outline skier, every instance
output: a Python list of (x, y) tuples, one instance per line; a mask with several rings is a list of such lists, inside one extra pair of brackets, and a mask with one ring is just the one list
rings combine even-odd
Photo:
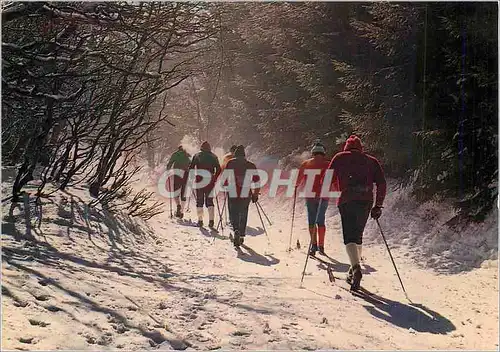
[(185, 193), (185, 188), (187, 180), (188, 175), (187, 170), (189, 166), (190, 162), (190, 155), (186, 152), (182, 146), (179, 146), (177, 150), (173, 153), (168, 162), (166, 167), (168, 169), (172, 168), (184, 170), (184, 176), (179, 176), (175, 175), (173, 183), (173, 191), (181, 190), (180, 195), (174, 198), (176, 203), (177, 207), (175, 214), (176, 217), (181, 218), (183, 217), (183, 213), (184, 205), (186, 200)]
[(326, 157), (326, 147), (317, 139), (311, 150), (312, 158), (305, 160), (300, 166), (295, 190), (296, 194), (298, 189), (302, 184), (306, 183), (309, 176), (305, 174), (305, 170), (313, 169), (320, 170), (320, 174), (315, 176), (312, 191), (312, 196), (306, 197), (306, 204), (308, 217), (309, 231), (311, 239), (311, 246), (309, 255), (314, 256), (318, 250), (320, 254), (325, 255), (324, 248), (324, 242), (326, 230), (325, 221), (325, 216), (328, 205), (328, 198), (320, 198), (321, 188), (321, 181), (325, 172), (329, 165), (329, 161)]
[[(233, 159), (229, 160), (225, 166), (225, 169), (234, 171), (235, 177), (234, 179), (235, 183), (237, 198), (228, 197), (228, 201), (231, 209), (230, 216), (230, 221), (232, 225), (234, 233), (233, 240), (235, 247), (238, 247), (244, 243), (250, 200), (255, 204), (258, 200), (260, 189), (257, 188), (252, 190), (249, 189), (247, 194), (243, 194), (242, 187), (247, 170), (256, 170), (256, 165), (246, 159), (244, 146), (239, 145), (235, 150)], [(259, 179), (257, 175), (252, 176), (252, 182), (257, 182)]]
[[(372, 218), (378, 219), (381, 215), (386, 192), (386, 182), (383, 170), (376, 158), (363, 152), (363, 147), (359, 137), (352, 135), (346, 141), (343, 151), (336, 154), (329, 165), (329, 169), (333, 169), (334, 175), (333, 181), (335, 190), (339, 190), (341, 194), (337, 202), (341, 218), (344, 243), (351, 264), (346, 280), (354, 291), (359, 289), (362, 276), (360, 262), (363, 232), (370, 213)], [(373, 189), (374, 182), (376, 186), (376, 197), (374, 206)]]
[(198, 226), (203, 228), (203, 206), (207, 206), (209, 217), (209, 227), (214, 228), (214, 204), (213, 199), (210, 195), (214, 187), (217, 178), (221, 170), (218, 158), (215, 154), (211, 152), (211, 145), (205, 140), (201, 145), (199, 152), (193, 156), (189, 169), (196, 169), (209, 171), (211, 175), (211, 179), (208, 185), (202, 188), (196, 189), (196, 203), (198, 219)]

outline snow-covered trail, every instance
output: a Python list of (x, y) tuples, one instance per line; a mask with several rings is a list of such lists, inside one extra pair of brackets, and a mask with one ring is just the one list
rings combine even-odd
[[(497, 264), (456, 275), (441, 275), (420, 268), (408, 258), (403, 246), (392, 252), (409, 296), (417, 304), (411, 305), (404, 296), (385, 248), (379, 245), (365, 246), (366, 264), (362, 285), (375, 295), (365, 299), (347, 292), (345, 282), (330, 283), (323, 265), (314, 260), (309, 260), (302, 289), (299, 284), (309, 238), (302, 204), (297, 206), (292, 252), (287, 252), (291, 217), (291, 204), (261, 202), (274, 224), (268, 228), (270, 246), (264, 233), (254, 205), (250, 206), (249, 229), (244, 248), (238, 253), (229, 241), (227, 229), (216, 234), (170, 218), (168, 211), (150, 221), (151, 231), (99, 212), (91, 215), (90, 223), (80, 219), (76, 197), (59, 200), (54, 211), (47, 204), (41, 228), (30, 232), (42, 244), (34, 252), (29, 245), (21, 246), (10, 237), (19, 235), (18, 229), (3, 237), (2, 293), (3, 297), (2, 342), (4, 349), (155, 349), (244, 349), (259, 350), (282, 349), (498, 349), (498, 295)], [(348, 265), (341, 239), (339, 217), (328, 216), (326, 250), (335, 263), (336, 276), (343, 277)], [(185, 218), (196, 217), (193, 202)], [(298, 237), (302, 249), (294, 249)]]
[[(261, 203), (274, 224), (270, 227), (264, 219), (270, 241), (269, 245), (254, 204), (250, 205), (248, 232), (244, 248), (237, 252), (227, 238), (229, 229), (215, 235), (209, 231), (183, 225), (172, 226), (167, 218), (158, 221), (155, 227), (161, 230), (161, 236), (173, 236), (177, 239), (174, 247), (178, 260), (170, 258), (174, 262), (171, 293), (177, 300), (176, 304), (189, 307), (177, 285), (196, 292), (207, 292), (203, 310), (176, 323), (181, 331), (191, 330), (223, 348), (246, 349), (491, 349), (497, 348), (498, 326), (498, 287), (496, 269), (478, 269), (471, 272), (452, 276), (438, 275), (418, 268), (406, 258), (404, 253), (392, 251), (413, 305), (407, 301), (401, 289), (385, 247), (376, 245), (365, 248), (364, 255), (367, 259), (362, 285), (374, 294), (371, 298), (364, 299), (353, 295), (345, 290), (347, 284), (338, 280), (333, 284), (329, 282), (324, 265), (314, 260), (309, 260), (302, 289), (300, 283), (308, 239), (304, 212), (298, 209), (294, 227), (293, 252), (288, 252), (291, 215), (290, 205), (276, 206), (270, 203)], [(341, 226), (339, 216), (332, 216), (327, 221), (328, 232), (326, 247), (329, 257), (334, 260), (336, 275), (344, 279), (348, 261), (341, 240)], [(302, 245), (300, 251), (295, 248), (297, 237)]]

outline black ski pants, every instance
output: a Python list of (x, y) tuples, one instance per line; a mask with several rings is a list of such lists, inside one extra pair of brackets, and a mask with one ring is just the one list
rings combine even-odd
[(372, 201), (352, 201), (338, 205), (339, 211), (341, 216), (344, 244), (353, 243), (361, 245), (362, 243), (363, 234), (373, 203)]
[(235, 233), (239, 233), (240, 236), (245, 236), (250, 200), (250, 198), (234, 198), (228, 197), (228, 200), (231, 211), (230, 212), (230, 218), (231, 224)]
[(210, 194), (213, 188), (213, 186), (209, 186), (211, 187), (205, 187), (200, 189), (196, 189), (196, 206), (201, 209), (204, 205), (208, 208), (209, 207), (214, 206), (214, 204), (213, 197), (210, 197)]

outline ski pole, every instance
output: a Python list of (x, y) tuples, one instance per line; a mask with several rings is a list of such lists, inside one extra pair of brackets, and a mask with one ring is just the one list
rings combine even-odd
[[(218, 200), (218, 196), (216, 194), (215, 199), (216, 203), (219, 216), (219, 222), (220, 224), (221, 215), (220, 208)], [(214, 231), (213, 242), (211, 243), (215, 244), (216, 236), (215, 232)], [(217, 232), (218, 230), (218, 225), (216, 230)], [(222, 230), (223, 232), (223, 227), (221, 228)]]
[(291, 252), (292, 250), (291, 246), (292, 242), (293, 227), (295, 211), (296, 202), (297, 188), (295, 188), (293, 204), (292, 215), (291, 224), (291, 228), (289, 244), (288, 252)]
[[(311, 237), (309, 246), (308, 251), (306, 255), (306, 259), (304, 267), (302, 274), (301, 283), (301, 287), (303, 282), (306, 268), (307, 266), (309, 255), (310, 252), (312, 247), (312, 237)], [(314, 225), (315, 227), (318, 220), (320, 209), (323, 201), (324, 200), (320, 198), (316, 212), (315, 220)]]
[(303, 270), (301, 280), (301, 285), (300, 285), (302, 288), (302, 284), (304, 279), (305, 273), (307, 266), (309, 255), (312, 245), (312, 239), (310, 239), (310, 241), (306, 256), (305, 264)]
[(384, 242), (389, 254), (391, 260), (394, 267), (400, 283), (404, 293), (405, 293), (406, 298), (411, 302), (405, 289), (395, 263), (389, 247), (385, 237), (384, 235), (378, 219), (376, 219), (377, 224), (378, 226)]
[[(222, 225), (223, 216), (220, 216), (219, 219), (216, 230), (218, 231), (220, 225), (221, 227)], [(223, 215), (226, 206), (226, 202), (227, 198), (225, 196), (225, 198), (222, 209), (222, 213)], [(227, 210), (226, 213), (227, 215)], [(222, 229), (223, 231), (223, 226)]]
[[(227, 203), (227, 207), (229, 207), (229, 203), (228, 205), (229, 200), (228, 199), (229, 195), (227, 193), (226, 195), (223, 207), (223, 212), (226, 207), (226, 203)], [(228, 208), (227, 210), (226, 208), (225, 213), (226, 221), (226, 225), (229, 225)]]
[(191, 196), (191, 192), (188, 198), (187, 207), (186, 212), (188, 212), (189, 214), (190, 210), (190, 206)]
[(197, 210), (196, 212), (197, 204), (197, 195), (194, 189), (191, 188), (191, 195), (194, 200), (195, 210), (195, 215), (197, 215)]
[(272, 223), (267, 215), (264, 210), (261, 204), (259, 204), (261, 203), (257, 201), (256, 203), (264, 215), (266, 219), (269, 223), (270, 226), (272, 226)]
[(169, 181), (169, 190), (171, 194), (170, 195), (169, 199), (170, 203), (169, 201), (170, 207), (170, 216), (171, 220), (173, 218), (172, 207), (172, 195), (171, 197), (173, 189), (172, 184), (172, 176), (170, 176)]
[(189, 194), (187, 201), (186, 213), (189, 213), (190, 211), (190, 205), (192, 192), (191, 194), (190, 189), (188, 186), (188, 184), (187, 173), (186, 173), (183, 180), (183, 186), (181, 189), (181, 193), (183, 197), (186, 197), (186, 193), (190, 193)]
[(257, 204), (257, 202), (255, 203), (256, 205), (257, 211), (263, 227), (264, 231), (266, 235), (267, 241), (268, 239), (268, 244), (270, 244), (270, 240), (266, 229), (265, 226), (264, 222), (261, 215), (260, 210)]
[(222, 215), (218, 199), (218, 196), (217, 195), (215, 196), (216, 202), (219, 218), (219, 223), (221, 223), (221, 230), (224, 231), (224, 229), (222, 223)]

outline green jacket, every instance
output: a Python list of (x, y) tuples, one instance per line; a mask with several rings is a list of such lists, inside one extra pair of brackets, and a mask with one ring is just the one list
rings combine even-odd
[(186, 170), (189, 168), (190, 162), (190, 155), (186, 152), (182, 150), (177, 150), (177, 151), (173, 153), (169, 160), (167, 164), (167, 169), (173, 168)]

